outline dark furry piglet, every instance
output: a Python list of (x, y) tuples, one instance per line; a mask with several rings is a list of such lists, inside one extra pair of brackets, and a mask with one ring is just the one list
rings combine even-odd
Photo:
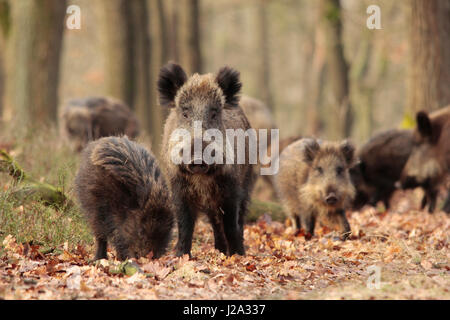
[(83, 211), (95, 236), (97, 247), (95, 259), (107, 258), (107, 242), (110, 241), (117, 251), (117, 255), (120, 260), (147, 255), (152, 250), (154, 258), (158, 258), (165, 252), (170, 239), (173, 222), (173, 215), (169, 192), (156, 159), (150, 152), (136, 143), (131, 141), (126, 137), (112, 137), (102, 138), (89, 144), (84, 151), (80, 168), (75, 181), (75, 190)]

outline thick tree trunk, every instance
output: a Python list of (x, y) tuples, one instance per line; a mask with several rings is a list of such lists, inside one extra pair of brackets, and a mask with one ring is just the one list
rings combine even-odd
[(144, 131), (151, 135), (153, 151), (157, 154), (162, 133), (162, 118), (161, 109), (153, 98), (152, 91), (153, 82), (151, 78), (151, 46), (149, 30), (149, 13), (146, 0), (103, 0), (102, 5), (104, 14), (102, 21), (106, 40), (104, 50), (106, 57), (105, 76), (108, 95), (121, 99), (133, 109), (137, 116)]
[(267, 13), (268, 0), (260, 0), (258, 3), (257, 12), (257, 16), (259, 35), (258, 33), (259, 63), (258, 71), (259, 75), (258, 78), (260, 91), (261, 95), (260, 97), (273, 112), (273, 98), (271, 93), (270, 78), (270, 67), (269, 44), (269, 24), (268, 20)]
[(178, 29), (180, 24), (179, 21), (179, 0), (172, 0), (170, 3), (170, 7), (168, 11), (170, 12), (170, 18), (169, 31), (170, 29), (169, 38), (169, 48), (170, 54), (169, 52), (170, 59), (176, 62), (180, 63), (180, 51), (179, 34)]
[(159, 24), (159, 42), (161, 54), (160, 59), (160, 66), (162, 66), (170, 60), (175, 59), (170, 56), (169, 44), (168, 29), (166, 12), (165, 3), (163, 0), (157, 0), (157, 8)]
[(450, 104), (450, 1), (446, 0), (411, 0), (412, 10), (410, 37), (410, 49), (411, 53), (410, 62), (410, 78), (408, 104), (409, 112), (413, 114), (420, 110), (433, 110)]
[(195, 72), (200, 73), (202, 72), (202, 61), (201, 44), (200, 21), (200, 0), (188, 0), (188, 20), (187, 37), (188, 45), (187, 43), (188, 50), (190, 70), (191, 74)]
[(352, 109), (349, 97), (349, 68), (345, 60), (342, 39), (341, 6), (339, 0), (321, 0), (320, 5), (322, 25), (324, 32), (327, 54), (327, 73), (331, 86), (334, 99), (335, 113), (332, 118), (336, 120), (330, 121), (332, 129), (331, 135), (336, 139), (347, 137), (350, 135), (352, 127)]
[(131, 33), (130, 8), (129, 4), (127, 0), (101, 0), (103, 16), (101, 18), (101, 24), (103, 28), (104, 44), (102, 51), (105, 55), (105, 71), (106, 93), (123, 101), (134, 109), (133, 98), (133, 68), (132, 64), (133, 58), (132, 37)]
[(6, 121), (15, 120), (24, 125), (40, 125), (50, 122), (56, 122), (57, 116), (59, 72), (63, 30), (66, 5), (66, 0), (36, 0), (32, 1), (11, 1), (11, 29), (7, 44), (8, 50), (6, 61), (6, 75), (7, 75), (4, 117)]
[(323, 101), (323, 91), (325, 84), (326, 62), (325, 41), (323, 32), (319, 26), (315, 29), (314, 42), (314, 47), (312, 57), (312, 65), (308, 85), (308, 89), (310, 98), (309, 100), (307, 114), (308, 121), (307, 122), (307, 134), (314, 136), (318, 136), (319, 135), (323, 125), (323, 116), (321, 108)]

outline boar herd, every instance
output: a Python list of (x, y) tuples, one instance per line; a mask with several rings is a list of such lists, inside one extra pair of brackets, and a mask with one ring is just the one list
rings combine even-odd
[[(75, 179), (75, 191), (81, 208), (93, 232), (96, 242), (95, 259), (107, 258), (108, 242), (115, 248), (118, 259), (136, 258), (151, 253), (156, 259), (166, 252), (172, 236), (172, 230), (176, 223), (178, 240), (175, 248), (177, 256), (191, 253), (194, 228), (199, 213), (205, 214), (213, 230), (215, 248), (226, 255), (245, 255), (244, 236), (244, 223), (254, 185), (258, 176), (255, 164), (250, 161), (249, 136), (245, 140), (245, 163), (208, 163), (192, 148), (189, 158), (181, 163), (175, 163), (171, 157), (176, 151), (176, 144), (171, 137), (174, 131), (180, 129), (189, 134), (189, 146), (200, 145), (202, 153), (209, 147), (195, 132), (195, 124), (200, 123), (203, 130), (213, 129), (225, 135), (227, 130), (272, 129), (276, 127), (268, 109), (263, 103), (250, 97), (240, 96), (241, 85), (239, 72), (226, 66), (214, 74), (195, 74), (188, 77), (180, 65), (170, 63), (161, 68), (157, 84), (160, 106), (170, 109), (164, 128), (161, 157), (161, 166), (151, 151), (131, 140), (139, 135), (138, 121), (128, 107), (115, 99), (96, 97), (70, 101), (63, 109), (61, 126), (63, 135), (77, 151), (83, 150), (79, 169)], [(279, 161), (279, 172), (267, 179), (275, 190), (293, 227), (304, 232), (307, 238), (313, 236), (316, 223), (320, 220), (336, 226), (343, 241), (352, 233), (345, 211), (352, 209), (356, 210), (365, 205), (376, 205), (380, 200), (389, 208), (389, 200), (396, 189), (422, 187), (426, 193), (421, 204), (431, 212), (436, 209), (438, 190), (445, 185), (450, 168), (450, 106), (430, 114), (423, 112), (417, 113), (417, 127), (413, 130), (390, 130), (376, 135), (357, 151), (349, 141), (334, 142), (308, 137), (291, 137), (281, 141), (279, 145), (280, 155), (272, 155), (271, 161)], [(238, 157), (237, 144), (230, 150), (225, 147), (224, 156)], [(450, 192), (442, 210), (450, 213)]]

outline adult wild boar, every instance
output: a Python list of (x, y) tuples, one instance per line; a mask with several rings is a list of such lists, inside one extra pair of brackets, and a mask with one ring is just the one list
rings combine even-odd
[(357, 155), (359, 161), (354, 167), (350, 169), (351, 178), (355, 185), (357, 191), (354, 203), (356, 210), (366, 204), (375, 206), (379, 200), (383, 202), (387, 210), (390, 205), (390, 199), (393, 193), (396, 189), (396, 182), (400, 180), (401, 174), (410, 154), (412, 149), (413, 135), (412, 130), (401, 130), (393, 129), (376, 134), (365, 144), (358, 150)]
[[(413, 188), (419, 186), (425, 188), (426, 201), (429, 205), (428, 210), (431, 214), (435, 209), (436, 205), (436, 199), (440, 185), (445, 182), (450, 170), (450, 105), (429, 114), (423, 111), (418, 112), (416, 116), (417, 124), (413, 136), (413, 148), (410, 156), (404, 168), (401, 179), (403, 188)], [(421, 203), (424, 207), (425, 200)]]
[(123, 103), (118, 100), (107, 97), (90, 97), (82, 99), (75, 99), (71, 100), (67, 103), (62, 111), (61, 118), (61, 135), (71, 142), (76, 151), (80, 151), (91, 141), (96, 140), (102, 137), (123, 135), (124, 134), (131, 138), (135, 138), (139, 133), (139, 125), (137, 119), (128, 107)]
[[(221, 68), (217, 75), (209, 74), (201, 75), (195, 74), (188, 78), (181, 66), (170, 63), (160, 70), (158, 85), (161, 105), (172, 109), (165, 123), (163, 141), (163, 151), (166, 175), (172, 191), (178, 225), (177, 255), (190, 254), (194, 227), (198, 212), (206, 212), (214, 232), (215, 248), (227, 255), (237, 254), (245, 255), (243, 239), (244, 218), (255, 177), (253, 166), (247, 160), (249, 153), (247, 138), (245, 145), (245, 154), (246, 160), (244, 164), (230, 164), (218, 161), (209, 164), (202, 156), (207, 148), (204, 138), (196, 133), (196, 129), (217, 131), (225, 137), (227, 129), (247, 131), (251, 127), (244, 113), (240, 107), (238, 94), (241, 88), (238, 72), (228, 67)], [(172, 156), (180, 151), (178, 142), (173, 139), (175, 133), (181, 131), (188, 136), (186, 149), (194, 149), (185, 161), (175, 162)], [(234, 145), (234, 158), (236, 159), (238, 143)], [(230, 156), (229, 152), (224, 148), (223, 156)], [(218, 141), (214, 141), (218, 147), (224, 147)], [(200, 156), (195, 149), (195, 145), (199, 146)]]

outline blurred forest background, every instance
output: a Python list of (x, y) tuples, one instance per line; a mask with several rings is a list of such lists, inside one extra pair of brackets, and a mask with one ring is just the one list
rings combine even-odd
[[(223, 65), (232, 66), (241, 72), (244, 93), (263, 100), (272, 110), (282, 137), (296, 134), (313, 135), (334, 139), (350, 136), (356, 143), (361, 144), (375, 132), (389, 128), (414, 126), (414, 113), (420, 109), (431, 110), (450, 104), (450, 0), (410, 0), (406, 1), (374, 0), (136, 0), (0, 0), (0, 96), (1, 119), (5, 123), (14, 123), (17, 127), (36, 128), (57, 122), (59, 109), (68, 99), (89, 96), (108, 95), (123, 100), (137, 113), (144, 129), (151, 138), (155, 149), (159, 146), (165, 112), (157, 103), (156, 82), (159, 68), (169, 60), (177, 61), (189, 72), (215, 72)], [(381, 30), (369, 30), (365, 24), (370, 15), (365, 10), (374, 3), (381, 8)], [(66, 11), (69, 5), (77, 5), (81, 10), (81, 29), (70, 30), (65, 26), (69, 15)]]

